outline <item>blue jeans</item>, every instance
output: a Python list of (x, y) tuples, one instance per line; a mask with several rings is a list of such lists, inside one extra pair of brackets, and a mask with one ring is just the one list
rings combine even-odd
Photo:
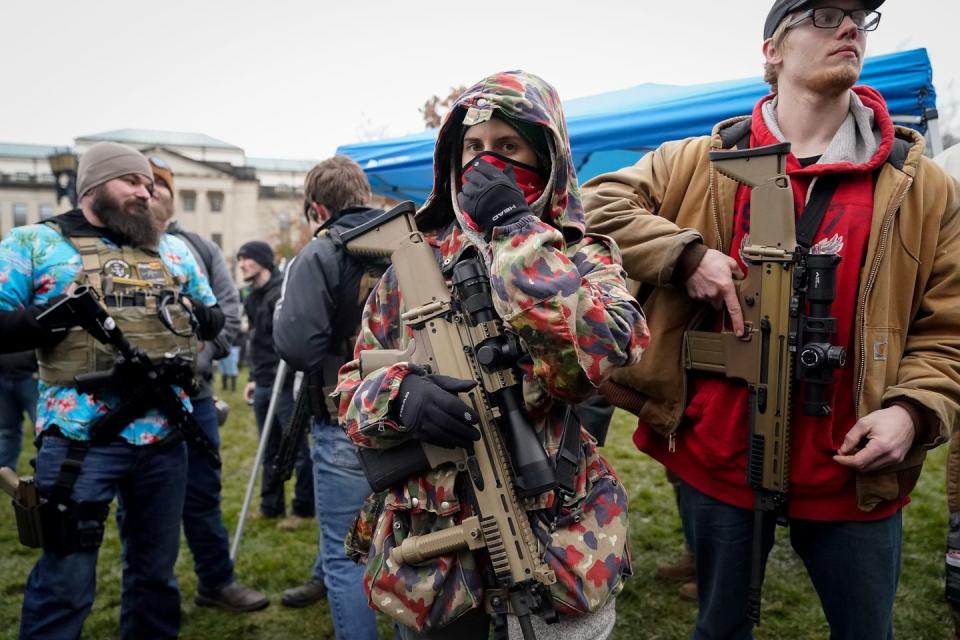
[[(895, 515), (880, 520), (861, 522), (825, 522), (791, 519), (789, 526), (791, 545), (803, 561), (820, 601), (831, 631), (831, 640), (892, 639), (892, 610), (900, 572), (902, 536), (902, 514), (899, 510)], [(693, 636), (695, 640), (736, 640), (753, 638), (752, 625), (746, 617), (754, 511), (731, 506), (707, 496), (685, 483), (680, 483), (680, 496), (683, 524), (687, 538), (693, 544), (699, 597), (699, 612)], [(764, 536), (764, 561), (773, 545), (775, 524), (771, 520)]]
[[(261, 489), (261, 512), (268, 517), (280, 517), (286, 514), (284, 487), (284, 481), (273, 471), (273, 463), (279, 451), (283, 430), (289, 423), (293, 412), (292, 373), (290, 383), (282, 389), (278, 398), (276, 413), (264, 454)], [(313, 517), (315, 512), (314, 505), (312, 465), (305, 435), (298, 451), (295, 465), (296, 479), (292, 509), (294, 514), (304, 517)], [(253, 405), (259, 432), (262, 434), (269, 406), (272, 388), (257, 384), (255, 388)]]
[(219, 361), (219, 368), (222, 376), (237, 376), (240, 351), (240, 346), (231, 346), (229, 355)]
[(38, 397), (38, 381), (31, 376), (15, 377), (0, 376), (0, 465), (16, 470), (22, 441), (24, 414), (28, 415), (31, 421), (35, 423)]
[[(234, 566), (229, 556), (229, 541), (221, 510), (221, 472), (212, 466), (205, 457), (188, 447), (188, 469), (186, 491), (183, 513), (183, 530), (194, 561), (194, 567), (198, 580), (198, 591), (210, 593), (234, 581)], [(213, 398), (192, 400), (194, 417), (204, 433), (220, 451), (220, 440), (218, 423)]]
[(356, 564), (345, 555), (344, 542), (347, 533), (371, 489), (359, 465), (354, 447), (340, 427), (315, 420), (312, 426), (312, 455), (315, 484), (316, 513), (320, 524), (319, 549), (313, 572), (314, 578), (324, 581), (328, 591), (328, 598), (336, 636), (340, 640), (377, 640), (377, 631), (374, 611), (369, 608), (363, 586), (364, 567)]
[[(135, 446), (122, 442), (113, 442), (104, 446), (91, 447), (83, 462), (82, 471), (73, 489), (72, 498), (78, 502), (109, 502), (116, 495), (125, 515), (119, 522), (123, 569), (120, 614), (120, 638), (125, 639), (154, 638), (177, 638), (180, 624), (180, 599), (174, 569), (179, 547), (180, 523), (186, 479), (186, 451), (182, 443), (162, 452), (155, 446)], [(97, 550), (76, 552), (62, 557), (44, 551), (29, 575), (25, 589), (19, 636), (24, 639), (77, 639), (95, 598)], [(36, 482), (41, 494), (48, 494), (57, 477), (69, 443), (64, 439), (48, 436), (43, 438), (36, 460)]]

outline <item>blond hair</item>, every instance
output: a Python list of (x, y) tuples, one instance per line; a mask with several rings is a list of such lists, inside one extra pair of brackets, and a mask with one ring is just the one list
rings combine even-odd
[(358, 206), (366, 204), (371, 196), (371, 190), (366, 176), (361, 167), (349, 157), (342, 155), (336, 155), (315, 165), (307, 175), (304, 186), (304, 196), (307, 204), (316, 203), (325, 207), (332, 217), (349, 206)]
[[(779, 51), (782, 46), (790, 26), (796, 18), (802, 12), (793, 12), (784, 17), (778, 25), (770, 38), (772, 46)], [(764, 61), (763, 70), (763, 79), (771, 88), (771, 93), (777, 93), (777, 82), (779, 70), (778, 65), (773, 65)]]

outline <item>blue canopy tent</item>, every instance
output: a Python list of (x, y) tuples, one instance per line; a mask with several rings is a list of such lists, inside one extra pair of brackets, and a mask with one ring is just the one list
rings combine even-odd
[[(715, 123), (732, 116), (749, 114), (757, 100), (768, 93), (768, 87), (761, 79), (753, 78), (687, 86), (649, 84), (568, 101), (564, 105), (574, 158), (581, 182), (601, 173), (632, 164), (641, 156), (666, 141), (709, 133)], [(398, 199), (411, 199), (422, 204), (432, 187), (432, 161), (436, 129), (404, 137), (340, 146), (336, 153), (350, 156), (364, 168), (375, 193)], [(911, 118), (922, 123), (927, 110), (936, 107), (930, 60), (925, 48), (866, 58), (860, 82), (878, 89), (885, 98), (892, 114)]]

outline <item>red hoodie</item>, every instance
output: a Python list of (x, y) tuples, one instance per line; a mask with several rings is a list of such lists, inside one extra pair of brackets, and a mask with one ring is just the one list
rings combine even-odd
[[(699, 491), (736, 507), (753, 508), (753, 495), (745, 479), (748, 426), (748, 393), (744, 383), (720, 376), (701, 374), (692, 376), (691, 399), (675, 441), (675, 450), (670, 452), (667, 440), (641, 423), (634, 435), (634, 443)], [(791, 153), (786, 161), (793, 188), (796, 212), (802, 212), (813, 177), (839, 173), (846, 177), (839, 183), (814, 239), (812, 252), (836, 253), (842, 257), (837, 269), (837, 295), (830, 311), (837, 320), (837, 332), (832, 341), (852, 352), (859, 277), (865, 259), (873, 209), (874, 172), (884, 164), (892, 146), (895, 131), (881, 94), (867, 87), (854, 88), (864, 105), (874, 111), (874, 128), (882, 133), (880, 147), (867, 163), (814, 164), (804, 168)], [(795, 390), (794, 418), (791, 425), (789, 516), (793, 518), (830, 521), (881, 519), (893, 514), (910, 499), (882, 503), (868, 513), (856, 508), (855, 473), (832, 459), (856, 419), (853, 400), (855, 377), (852, 357), (844, 368), (837, 373), (830, 391), (833, 412), (827, 417), (806, 416), (802, 410), (803, 386)], [(747, 269), (740, 252), (749, 232), (749, 188), (741, 186), (736, 194), (733, 236), (730, 253), (746, 273)], [(757, 104), (752, 115), (750, 146), (755, 147), (779, 142), (765, 125), (760, 107), (773, 96), (766, 97)]]

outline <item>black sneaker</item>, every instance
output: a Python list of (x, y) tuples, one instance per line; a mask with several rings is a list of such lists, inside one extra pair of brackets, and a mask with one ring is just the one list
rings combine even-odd
[(327, 590), (322, 580), (311, 578), (308, 582), (303, 585), (286, 590), (283, 594), (281, 601), (284, 606), (296, 608), (306, 607), (327, 598)]

